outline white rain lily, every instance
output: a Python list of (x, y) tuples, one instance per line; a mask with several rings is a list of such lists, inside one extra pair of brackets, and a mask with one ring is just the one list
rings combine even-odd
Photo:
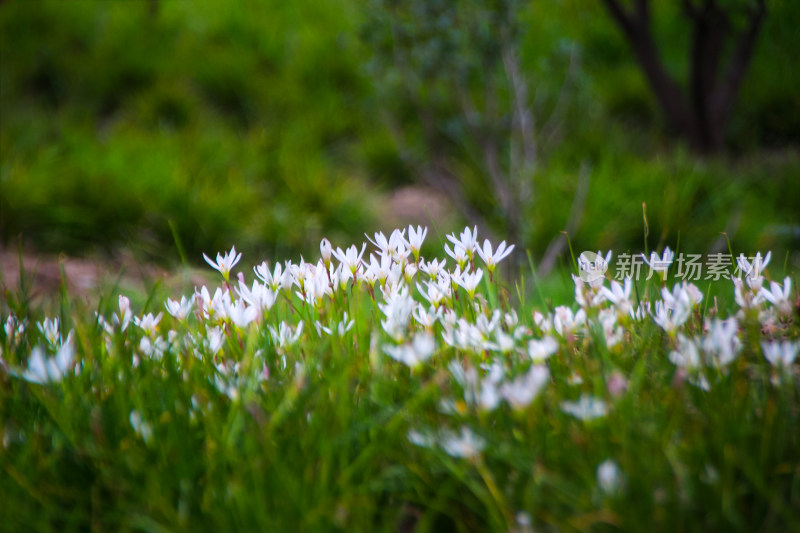
[(612, 280), (610, 284), (611, 288), (602, 287), (601, 290), (606, 299), (612, 303), (616, 308), (621, 317), (633, 316), (634, 310), (634, 305), (630, 298), (633, 284), (630, 277), (626, 277), (623, 284)]
[(38, 322), (37, 327), (51, 346), (56, 347), (62, 344), (62, 339), (60, 329), (59, 319), (57, 317), (52, 319), (47, 318), (42, 322)]
[(152, 313), (148, 313), (141, 317), (134, 317), (134, 324), (144, 330), (145, 334), (149, 336), (154, 336), (157, 331), (159, 323), (163, 315), (160, 311), (155, 317)]
[(533, 365), (527, 373), (513, 381), (504, 383), (500, 388), (500, 395), (515, 409), (524, 409), (538, 396), (548, 382), (549, 376), (549, 371), (547, 367), (543, 365)]
[(360, 252), (355, 245), (350, 246), (345, 252), (340, 248), (338, 248), (332, 252), (335, 258), (346, 268), (353, 274), (355, 274), (361, 262), (362, 257), (366, 247), (366, 243), (363, 243)]
[(354, 327), (355, 322), (353, 319), (349, 319), (347, 312), (343, 312), (342, 320), (337, 323), (332, 323), (330, 327), (325, 327), (318, 323), (314, 324), (317, 328), (318, 333), (324, 332), (329, 335), (335, 335), (342, 337)]
[(680, 304), (674, 308), (669, 308), (661, 301), (657, 301), (655, 305), (655, 312), (652, 316), (654, 321), (663, 329), (669, 333), (673, 332), (687, 321), (690, 315), (690, 309)]
[(132, 410), (129, 417), (129, 423), (134, 430), (142, 439), (147, 444), (152, 440), (153, 434), (153, 429), (151, 424), (145, 421), (139, 412), (135, 410)]
[(642, 256), (643, 260), (653, 271), (658, 272), (662, 279), (664, 279), (668, 270), (674, 259), (674, 254), (669, 247), (665, 247), (660, 257), (654, 250), (651, 254), (649, 260), (643, 253)]
[(782, 342), (767, 342), (763, 341), (761, 343), (765, 357), (772, 366), (788, 369), (793, 363), (800, 350), (800, 342), (794, 342), (786, 340)]
[(470, 367), (466, 369), (457, 360), (452, 360), (447, 366), (451, 374), (464, 392), (464, 400), (467, 405), (475, 406), (484, 411), (492, 411), (498, 406), (501, 400), (499, 389), (503, 376), (503, 368), (498, 363), (490, 367), (488, 374), (485, 378), (480, 379), (475, 368)]
[(246, 284), (240, 281), (239, 286), (236, 290), (243, 300), (252, 306), (263, 311), (269, 311), (273, 306), (277, 299), (277, 295), (271, 288), (254, 280), (252, 288), (248, 288)]
[(460, 286), (466, 290), (470, 298), (470, 299), (474, 298), (476, 290), (483, 276), (483, 271), (479, 268), (471, 273), (463, 273), (458, 276), (453, 278), (456, 284)]
[(664, 304), (668, 309), (675, 309), (679, 306), (691, 309), (699, 304), (703, 299), (703, 294), (693, 283), (685, 282), (676, 283), (670, 292), (665, 286), (661, 292)]
[(734, 285), (734, 295), (736, 303), (744, 310), (753, 309), (758, 309), (766, 299), (762, 290), (763, 277), (759, 277), (757, 283), (754, 281), (748, 283), (748, 287), (740, 278), (731, 278)]
[(771, 260), (771, 252), (769, 252), (762, 258), (761, 254), (759, 251), (751, 262), (743, 253), (738, 257), (737, 261), (740, 271), (744, 273), (747, 284), (754, 290), (760, 289), (763, 283), (763, 272)]
[(435, 351), (435, 342), (433, 337), (430, 333), (424, 332), (415, 335), (411, 343), (404, 344), (400, 346), (390, 345), (384, 345), (384, 350), (389, 356), (398, 361), (413, 369), (418, 367), (424, 362), (432, 356)]
[(558, 351), (559, 345), (555, 338), (548, 335), (540, 340), (535, 339), (528, 342), (528, 354), (534, 362), (540, 362), (547, 359)]
[(464, 269), (469, 261), (469, 254), (467, 250), (459, 243), (455, 243), (452, 250), (451, 250), (448, 244), (445, 244), (445, 251), (456, 263), (460, 268)]
[(466, 427), (462, 427), (459, 434), (449, 431), (444, 431), (440, 438), (440, 444), (446, 453), (454, 457), (472, 459), (476, 458), (486, 446), (486, 441)]
[(423, 304), (419, 304), (415, 310), (412, 313), (413, 318), (422, 326), (429, 329), (433, 328), (435, 322), (441, 318), (442, 314), (442, 310), (432, 306), (429, 310), (426, 310)]
[(578, 401), (567, 401), (561, 402), (560, 406), (562, 411), (570, 415), (583, 421), (587, 421), (606, 416), (608, 412), (608, 408), (606, 404), (603, 400), (587, 394), (582, 394)]
[(603, 309), (598, 314), (598, 319), (601, 325), (607, 348), (611, 348), (623, 340), (624, 333), (622, 327), (617, 325), (618, 314), (610, 309)]
[(703, 339), (702, 346), (709, 363), (717, 367), (722, 367), (726, 366), (735, 360), (742, 348), (742, 344), (738, 336), (738, 325), (736, 319), (732, 317), (726, 320), (715, 319), (711, 321), (706, 322), (707, 333)]
[[(580, 271), (579, 279), (587, 284), (593, 289), (598, 290), (602, 287), (608, 267), (610, 261), (613, 253), (609, 250), (604, 257), (599, 249), (596, 253), (592, 252), (585, 252), (581, 253), (577, 260)], [(576, 278), (576, 285), (578, 280)]]
[(569, 307), (563, 306), (558, 306), (554, 311), (553, 324), (554, 328), (559, 335), (563, 337), (567, 337), (575, 334), (581, 326), (585, 325), (586, 319), (586, 313), (584, 309), (579, 309), (575, 314)]
[(184, 295), (179, 302), (168, 298), (165, 303), (165, 307), (169, 314), (178, 320), (182, 322), (189, 316), (194, 303), (195, 297), (194, 295), (188, 299)]
[(668, 358), (675, 366), (688, 370), (696, 369), (701, 366), (701, 362), (699, 348), (696, 341), (687, 337), (680, 333), (677, 334), (677, 349), (670, 352)]
[(770, 282), (770, 289), (761, 288), (761, 295), (768, 301), (773, 304), (778, 312), (779, 313), (786, 316), (791, 315), (792, 311), (792, 304), (790, 295), (791, 287), (791, 279), (787, 276), (784, 280), (783, 286), (776, 282)]
[(599, 285), (595, 281), (593, 285), (585, 282), (578, 276), (572, 275), (575, 286), (575, 300), (578, 305), (583, 308), (596, 307), (600, 306), (605, 300), (605, 294), (601, 291), (604, 278), (600, 278)]
[(214, 356), (223, 346), (225, 340), (225, 336), (223, 330), (219, 327), (212, 327), (207, 330), (206, 343), (208, 351)]
[(332, 246), (330, 242), (327, 238), (323, 238), (320, 243), (320, 251), (321, 257), (326, 267), (330, 264), (331, 260), (332, 252)]
[(61, 381), (72, 367), (74, 356), (74, 349), (71, 342), (65, 342), (58, 350), (54, 358), (46, 357), (43, 349), (37, 346), (33, 348), (31, 355), (28, 362), (28, 367), (21, 375), (22, 378), (33, 383), (42, 384)]
[(419, 269), (423, 272), (427, 274), (432, 280), (437, 280), (441, 272), (446, 272), (446, 260), (439, 261), (436, 259), (432, 259), (434, 260), (428, 261), (420, 260), (419, 265)]
[(124, 332), (133, 318), (133, 314), (130, 307), (130, 299), (123, 295), (120, 295), (118, 299), (119, 311), (120, 311), (119, 315), (113, 313), (113, 321), (120, 327), (120, 331)]
[(290, 347), (298, 341), (302, 333), (304, 325), (303, 321), (301, 321), (293, 328), (286, 322), (282, 320), (277, 329), (273, 326), (269, 326), (269, 330), (274, 344), (283, 349)]
[(484, 262), (491, 276), (496, 268), (497, 264), (513, 252), (515, 245), (506, 246), (506, 242), (502, 241), (497, 247), (497, 248), (493, 253), (491, 242), (487, 239), (483, 242), (483, 247), (477, 247), (478, 254)]
[(246, 328), (259, 317), (259, 308), (254, 306), (248, 306), (244, 300), (234, 300), (236, 301), (226, 303), (226, 314), (229, 319), (237, 328), (244, 329)]
[(413, 254), (416, 260), (418, 260), (421, 247), (427, 234), (427, 227), (418, 226), (415, 228), (409, 224), (408, 231), (408, 236), (407, 243)]
[(455, 246), (460, 246), (465, 252), (470, 260), (472, 260), (473, 254), (477, 246), (477, 225), (471, 231), (469, 227), (466, 227), (457, 238), (454, 233), (446, 236)]
[(603, 493), (612, 495), (618, 492), (622, 485), (623, 477), (618, 465), (611, 459), (607, 459), (598, 466), (596, 473), (597, 481), (598, 486)]
[(229, 280), (230, 272), (235, 265), (240, 261), (242, 254), (240, 253), (236, 254), (235, 246), (233, 246), (230, 251), (222, 255), (219, 252), (216, 257), (216, 261), (212, 261), (204, 252), (203, 256), (206, 262), (213, 268), (221, 273), (226, 282)]

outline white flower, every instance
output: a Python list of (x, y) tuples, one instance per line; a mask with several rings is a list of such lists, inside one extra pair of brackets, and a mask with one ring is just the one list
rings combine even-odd
[(428, 261), (420, 260), (419, 269), (429, 275), (433, 280), (437, 280), (439, 276), (440, 272), (445, 271), (446, 267), (446, 259), (440, 262), (436, 259), (432, 259), (434, 260)]
[(763, 341), (761, 343), (765, 357), (772, 366), (781, 367), (788, 369), (791, 366), (800, 350), (800, 342), (794, 342), (786, 340), (782, 342), (767, 342)]
[(327, 238), (323, 238), (320, 243), (320, 249), (321, 257), (323, 261), (326, 266), (330, 263), (331, 259), (332, 251), (332, 246), (330, 242)]
[(688, 338), (679, 332), (677, 338), (677, 350), (671, 351), (668, 357), (671, 362), (677, 367), (689, 370), (700, 367), (701, 363), (698, 345), (693, 339)]
[(27, 381), (34, 383), (42, 384), (52, 382), (59, 382), (65, 377), (68, 371), (72, 366), (74, 355), (74, 350), (71, 342), (65, 342), (59, 349), (53, 358), (45, 357), (44, 350), (39, 347), (34, 347), (28, 362), (28, 369), (23, 372), (21, 377)]
[(559, 347), (558, 343), (555, 338), (554, 338), (549, 335), (540, 340), (531, 340), (528, 345), (528, 354), (534, 362), (540, 362), (545, 360), (557, 352)]
[(299, 339), (302, 333), (304, 325), (303, 321), (300, 321), (293, 329), (287, 322), (282, 321), (277, 329), (273, 326), (269, 326), (269, 330), (274, 344), (275, 344), (280, 348), (286, 348), (296, 343)]
[(204, 252), (203, 256), (206, 262), (213, 268), (221, 273), (226, 282), (227, 280), (228, 282), (231, 269), (240, 261), (242, 254), (236, 254), (235, 246), (223, 256), (219, 252), (216, 257), (216, 261), (212, 261)]
[(319, 323), (315, 323), (319, 334), (322, 331), (329, 335), (337, 334), (340, 338), (354, 327), (355, 321), (349, 318), (347, 312), (343, 312), (342, 320), (337, 323), (332, 323), (330, 328), (323, 326)]
[(360, 252), (354, 244), (345, 251), (337, 247), (336, 251), (332, 252), (335, 258), (350, 271), (354, 276), (360, 264), (363, 254), (366, 248), (366, 243), (362, 243), (362, 247)]
[(477, 457), (486, 445), (486, 441), (466, 427), (462, 427), (459, 435), (451, 431), (444, 431), (441, 436), (440, 443), (445, 452), (454, 457), (471, 459)]
[(165, 303), (165, 307), (169, 314), (181, 322), (186, 319), (191, 311), (195, 297), (194, 295), (188, 299), (184, 296), (182, 296), (180, 302), (168, 298)]
[(458, 238), (453, 233), (446, 236), (448, 240), (452, 242), (456, 248), (461, 247), (471, 261), (474, 252), (477, 246), (477, 225), (471, 230), (467, 227), (462, 231)]
[(460, 268), (465, 268), (469, 260), (469, 255), (467, 251), (460, 243), (455, 243), (452, 250), (451, 250), (448, 244), (445, 244), (445, 251), (450, 257), (454, 259), (457, 264)]
[(791, 279), (787, 276), (784, 280), (783, 288), (780, 284), (774, 282), (770, 282), (770, 291), (765, 288), (761, 288), (761, 295), (767, 300), (772, 303), (780, 314), (787, 315), (791, 315), (792, 311), (792, 303), (790, 299), (791, 283)]
[(149, 443), (152, 439), (153, 433), (152, 425), (145, 421), (138, 411), (134, 410), (130, 412), (129, 421), (134, 430), (142, 439), (145, 443)]
[(241, 329), (245, 328), (251, 323), (257, 319), (259, 315), (259, 308), (252, 306), (248, 306), (244, 300), (236, 300), (231, 302), (226, 302), (226, 315), (235, 326)]
[(591, 420), (605, 416), (608, 412), (608, 408), (603, 400), (583, 393), (577, 402), (569, 401), (561, 402), (560, 406), (562, 411), (579, 419), (584, 421)]
[(59, 324), (59, 320), (57, 317), (52, 319), (47, 318), (42, 322), (38, 322), (37, 327), (51, 346), (57, 346), (61, 344), (61, 336)]
[(667, 246), (660, 257), (655, 251), (651, 252), (649, 262), (646, 256), (642, 255), (644, 262), (653, 270), (659, 273), (663, 277), (673, 261), (674, 257), (674, 253)]
[(124, 332), (133, 318), (132, 312), (130, 308), (130, 301), (125, 295), (120, 295), (118, 299), (120, 313), (118, 317), (117, 313), (113, 314), (113, 319), (116, 324), (120, 326), (120, 330)]
[(208, 350), (212, 355), (216, 354), (222, 347), (224, 343), (225, 339), (224, 333), (220, 327), (212, 327), (207, 330), (207, 337), (206, 342)]
[(560, 336), (565, 337), (575, 334), (580, 326), (586, 323), (586, 313), (584, 309), (580, 309), (577, 313), (573, 313), (571, 309), (565, 306), (558, 306), (554, 312), (553, 325), (556, 331)]
[(622, 474), (617, 464), (611, 459), (607, 459), (599, 465), (596, 473), (598, 486), (605, 494), (614, 494), (621, 488), (622, 480)]
[(735, 360), (742, 348), (742, 344), (737, 335), (738, 331), (738, 325), (736, 319), (732, 317), (726, 320), (715, 319), (710, 322), (706, 322), (707, 332), (703, 340), (703, 349), (709, 361), (709, 363), (717, 367), (722, 367), (726, 366)]
[(463, 273), (459, 276), (453, 278), (456, 284), (457, 284), (466, 290), (470, 298), (474, 298), (475, 292), (483, 276), (483, 271), (479, 268), (471, 273)]
[(245, 283), (240, 282), (237, 291), (243, 300), (253, 307), (264, 311), (269, 311), (275, 303), (278, 295), (268, 286), (254, 281), (250, 290)]
[(427, 332), (417, 333), (410, 344), (404, 344), (400, 346), (390, 345), (385, 345), (384, 350), (389, 356), (411, 368), (417, 368), (425, 361), (431, 357), (435, 351), (435, 342), (433, 336)]
[(540, 365), (533, 365), (527, 373), (514, 381), (505, 383), (500, 388), (500, 395), (515, 409), (522, 409), (528, 406), (539, 394), (547, 383), (549, 376), (549, 371), (546, 366)]
[(430, 310), (426, 310), (423, 304), (419, 304), (415, 310), (412, 313), (413, 318), (421, 325), (426, 328), (433, 328), (435, 322), (441, 318), (442, 314), (442, 310), (431, 306)]
[(478, 254), (485, 263), (490, 274), (493, 273), (498, 263), (512, 253), (515, 247), (513, 244), (507, 247), (505, 241), (502, 241), (494, 252), (492, 250), (492, 245), (488, 239), (486, 239), (483, 244), (483, 248), (479, 247), (477, 249)]
[(610, 260), (612, 256), (612, 252), (608, 251), (604, 257), (599, 249), (596, 253), (586, 251), (581, 253), (577, 261), (580, 271), (579, 279), (588, 284), (594, 289), (599, 289), (603, 284)]
[(661, 301), (657, 301), (655, 307), (655, 314), (652, 315), (655, 322), (663, 329), (669, 333), (673, 332), (678, 328), (684, 324), (690, 315), (690, 309), (682, 305), (678, 305), (673, 309), (668, 307)]
[(420, 226), (414, 227), (409, 224), (408, 231), (408, 237), (407, 241), (408, 245), (415, 257), (415, 259), (418, 259), (420, 249), (427, 234), (427, 227), (424, 228)]
[(601, 290), (606, 299), (614, 304), (617, 309), (620, 316), (633, 316), (633, 303), (630, 298), (632, 287), (632, 281), (630, 277), (626, 277), (624, 281), (624, 285), (612, 280), (610, 284), (611, 289), (602, 286)]
[(731, 278), (734, 285), (734, 295), (736, 303), (743, 309), (756, 309), (763, 304), (765, 297), (762, 290), (763, 277), (757, 278), (757, 282), (753, 281), (748, 278), (749, 289), (745, 287), (745, 282), (738, 278), (733, 277)]
[(158, 313), (155, 317), (152, 313), (148, 313), (140, 318), (138, 317), (134, 317), (134, 323), (143, 330), (149, 336), (154, 336), (157, 331), (158, 325), (162, 317), (163, 313)]
[(688, 308), (693, 308), (703, 300), (703, 293), (693, 284), (686, 281), (674, 284), (672, 292), (665, 287), (661, 291), (664, 304), (668, 309), (674, 309), (680, 306)]
[(748, 283), (752, 288), (757, 285), (760, 289), (763, 271), (769, 263), (771, 259), (771, 252), (769, 252), (762, 258), (761, 254), (759, 251), (751, 262), (742, 254), (736, 259), (741, 272), (744, 272)]

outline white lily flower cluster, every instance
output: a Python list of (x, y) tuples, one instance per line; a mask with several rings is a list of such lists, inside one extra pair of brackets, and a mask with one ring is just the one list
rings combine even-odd
[[(574, 303), (525, 316), (499, 295), (496, 265), (512, 253), (515, 245), (479, 243), (477, 227), (446, 236), (445, 257), (428, 259), (421, 254), (428, 228), (410, 226), (385, 235), (382, 231), (366, 237), (373, 247), (369, 252), (366, 243), (336, 248), (325, 238), (320, 244), (320, 257), (315, 261), (260, 263), (253, 268), (255, 280), (233, 271), (242, 258), (235, 248), (206, 261), (223, 276), (220, 286), (195, 288), (194, 293), (164, 302), (166, 313), (150, 311), (135, 316), (129, 299), (122, 295), (110, 320), (97, 316), (108, 354), (122, 346), (129, 348), (134, 367), (146, 359), (158, 365), (171, 356), (180, 370), (195, 360), (207, 361), (214, 373), (207, 381), (235, 402), (244, 391), (285, 371), (323, 371), (305, 360), (315, 346), (326, 354), (370, 350), (370, 363), (377, 357), (399, 373), (412, 376), (440, 372), (444, 377), (440, 412), (459, 420), (466, 415), (490, 412), (505, 405), (513, 411), (523, 411), (547, 393), (548, 386), (557, 379), (581, 391), (555, 402), (564, 414), (586, 422), (612, 412), (615, 400), (627, 390), (627, 380), (618, 368), (608, 370), (608, 398), (599, 397), (582, 368), (556, 373), (553, 365), (580, 358), (592, 344), (621, 355), (631, 338), (646, 330), (668, 348), (666, 358), (695, 385), (710, 388), (716, 376), (734, 363), (742, 352), (745, 325), (756, 323), (766, 336), (760, 339), (764, 357), (777, 372), (792, 372), (800, 343), (785, 337), (794, 312), (790, 277), (765, 287), (764, 269), (770, 261), (770, 254), (737, 260), (745, 279), (733, 278), (735, 299), (740, 311), (725, 320), (713, 316), (701, 290), (688, 281), (661, 287), (656, 300), (647, 299), (655, 287), (635, 287), (633, 280), (613, 281), (606, 272), (612, 253), (599, 253), (579, 259)], [(53, 357), (37, 346), (29, 352), (27, 368), (13, 371), (25, 380), (41, 384), (62, 381), (79, 366), (75, 356), (79, 351), (71, 332), (63, 338), (58, 317), (40, 322), (37, 328)], [(436, 442), (448, 453), (465, 458), (481, 452), (482, 441), (464, 426), (460, 434), (440, 433), (426, 443)], [(5, 343), (13, 349), (26, 332), (24, 322), (11, 315), (4, 320)], [(653, 253), (647, 262), (665, 280), (674, 255), (668, 248), (660, 255)], [(246, 364), (236, 358), (248, 345), (259, 348)]]

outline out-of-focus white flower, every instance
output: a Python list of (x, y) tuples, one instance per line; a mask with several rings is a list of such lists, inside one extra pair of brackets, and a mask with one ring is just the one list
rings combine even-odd
[(622, 327), (617, 326), (617, 313), (610, 309), (604, 309), (599, 312), (598, 318), (602, 328), (607, 347), (611, 348), (619, 343), (623, 338), (624, 333)]
[(675, 309), (680, 306), (691, 309), (700, 303), (703, 298), (702, 292), (692, 283), (684, 281), (674, 285), (671, 292), (665, 286), (661, 291), (664, 304), (668, 309)]
[(338, 323), (336, 322), (332, 323), (330, 327), (325, 327), (318, 323), (316, 324), (319, 334), (322, 331), (329, 335), (335, 335), (342, 337), (354, 327), (355, 322), (353, 319), (349, 319), (348, 313), (344, 311), (342, 318)]
[(496, 268), (497, 264), (513, 252), (515, 245), (506, 246), (506, 242), (502, 241), (497, 247), (497, 248), (493, 253), (491, 242), (487, 239), (483, 242), (483, 247), (477, 247), (478, 254), (484, 262), (490, 274), (493, 274)]
[(143, 354), (149, 358), (157, 360), (161, 360), (168, 347), (166, 340), (160, 336), (156, 336), (153, 338), (146, 336), (140, 338), (139, 349)]
[(630, 298), (632, 287), (632, 281), (630, 277), (626, 277), (624, 281), (624, 285), (612, 280), (610, 284), (611, 289), (602, 286), (601, 290), (606, 299), (612, 303), (616, 308), (621, 317), (633, 316), (633, 303)]
[(560, 405), (562, 411), (574, 417), (584, 421), (592, 420), (606, 416), (608, 409), (606, 404), (603, 400), (587, 394), (582, 394), (578, 401), (563, 401)]
[(226, 313), (231, 322), (237, 327), (241, 329), (245, 329), (254, 321), (258, 318), (260, 309), (254, 306), (248, 306), (244, 300), (235, 300), (226, 304)]
[(658, 272), (662, 279), (664, 279), (667, 271), (672, 263), (674, 258), (674, 253), (667, 246), (660, 257), (655, 251), (651, 252), (649, 262), (647, 257), (642, 254), (642, 257), (645, 263), (654, 271)]
[(486, 441), (466, 427), (462, 427), (459, 434), (449, 431), (443, 431), (440, 440), (440, 444), (446, 453), (454, 457), (472, 459), (476, 458), (486, 446)]
[(770, 282), (770, 289), (761, 288), (761, 295), (768, 301), (774, 305), (778, 312), (783, 315), (791, 315), (792, 311), (792, 303), (790, 298), (791, 284), (791, 280), (788, 276), (784, 279), (783, 288), (778, 282)]
[(134, 430), (147, 445), (152, 440), (153, 434), (152, 425), (145, 420), (137, 410), (132, 410), (129, 417), (129, 422)]
[(466, 369), (457, 360), (452, 360), (448, 365), (448, 370), (464, 392), (464, 400), (467, 405), (476, 406), (479, 410), (491, 411), (496, 408), (502, 400), (498, 389), (503, 377), (503, 367), (497, 363), (490, 368), (488, 374), (484, 379), (479, 378), (476, 369), (471, 367)]
[(435, 322), (441, 318), (443, 310), (432, 307), (428, 310), (420, 303), (412, 313), (413, 318), (422, 326), (429, 329), (433, 328)]
[(207, 337), (206, 342), (208, 350), (212, 355), (216, 354), (220, 350), (224, 343), (225, 339), (223, 330), (219, 327), (212, 327), (207, 330)]
[(665, 305), (663, 301), (657, 301), (655, 305), (655, 312), (652, 316), (654, 321), (667, 332), (671, 333), (684, 324), (690, 315), (690, 309), (682, 305), (678, 305), (674, 308), (670, 308)]
[(303, 321), (300, 321), (293, 329), (287, 322), (282, 321), (277, 329), (273, 326), (269, 326), (269, 330), (274, 344), (283, 349), (290, 347), (298, 341), (302, 333), (304, 325)]
[(432, 448), (436, 444), (436, 440), (434, 435), (430, 433), (424, 433), (417, 431), (411, 430), (407, 435), (409, 442), (417, 446), (428, 448)]
[(586, 321), (586, 313), (584, 309), (579, 309), (575, 314), (569, 307), (563, 306), (558, 306), (554, 311), (553, 325), (557, 333), (563, 337), (567, 337), (576, 333), (579, 327), (583, 326)]
[(37, 326), (39, 330), (44, 336), (47, 341), (51, 346), (56, 347), (62, 344), (61, 340), (62, 340), (60, 329), (59, 319), (57, 317), (52, 319), (46, 318), (43, 322), (39, 322)]
[(746, 282), (751, 289), (755, 290), (759, 290), (763, 284), (763, 271), (769, 263), (771, 259), (771, 252), (769, 252), (762, 258), (761, 254), (759, 251), (751, 262), (744, 254), (740, 254), (737, 261), (740, 271), (744, 273)]
[(272, 291), (269, 287), (254, 280), (252, 288), (248, 288), (246, 284), (240, 282), (237, 292), (245, 302), (259, 310), (268, 311), (272, 308), (276, 301), (277, 297), (276, 293)]
[(782, 342), (770, 342), (762, 341), (761, 343), (765, 357), (772, 366), (781, 367), (787, 369), (792, 365), (796, 357), (800, 351), (800, 342), (794, 342), (786, 340)]
[(168, 298), (165, 303), (165, 307), (169, 314), (181, 322), (187, 318), (191, 311), (195, 297), (194, 295), (188, 299), (184, 296), (182, 296), (180, 302)]
[(34, 347), (28, 362), (28, 368), (22, 373), (21, 377), (27, 381), (34, 383), (43, 384), (53, 382), (60, 382), (71, 368), (73, 363), (74, 355), (74, 349), (70, 340), (61, 346), (54, 357), (46, 357), (43, 349), (39, 347)]
[(700, 367), (701, 363), (699, 349), (697, 343), (692, 339), (688, 338), (679, 332), (677, 338), (677, 350), (671, 351), (668, 357), (671, 362), (678, 367), (689, 370)]
[[(596, 307), (602, 304), (605, 300), (605, 296), (601, 289), (602, 285), (596, 286), (586, 283), (578, 276), (572, 275), (575, 285), (575, 300), (581, 308)], [(602, 284), (604, 278), (600, 278), (600, 284)]]
[(433, 336), (427, 332), (422, 332), (415, 335), (411, 343), (407, 343), (399, 346), (391, 345), (384, 345), (384, 351), (394, 359), (413, 369), (418, 367), (425, 361), (431, 357), (435, 351), (435, 342)]
[(715, 319), (711, 321), (706, 322), (707, 333), (703, 339), (703, 348), (709, 363), (716, 367), (722, 367), (726, 366), (735, 360), (742, 348), (742, 344), (738, 336), (738, 325), (736, 319), (732, 317), (726, 320)]
[(532, 339), (528, 344), (528, 354), (534, 362), (540, 362), (545, 360), (557, 352), (559, 345), (555, 338), (548, 335), (540, 340)]
[(603, 493), (611, 495), (617, 492), (621, 487), (623, 480), (622, 474), (616, 462), (611, 459), (607, 459), (598, 466), (596, 474), (598, 486)]
[(580, 270), (579, 280), (586, 283), (593, 289), (598, 290), (602, 287), (605, 279), (605, 274), (608, 268), (608, 265), (612, 256), (612, 252), (608, 251), (604, 257), (599, 249), (596, 253), (592, 252), (582, 252), (578, 258), (577, 262)]
[(529, 405), (540, 393), (546, 384), (549, 378), (549, 371), (547, 367), (543, 365), (533, 365), (527, 373), (513, 381), (504, 383), (500, 388), (500, 395), (515, 409), (523, 409)]
[(120, 327), (120, 331), (124, 332), (133, 318), (132, 312), (130, 308), (130, 301), (125, 295), (120, 295), (118, 299), (119, 311), (120, 311), (119, 315), (113, 313), (113, 321)]
[(235, 246), (233, 246), (230, 251), (222, 255), (219, 252), (216, 257), (216, 261), (212, 261), (204, 252), (203, 256), (206, 262), (213, 268), (221, 273), (226, 283), (229, 279), (230, 272), (235, 265), (240, 261), (242, 254), (240, 253), (236, 254)]

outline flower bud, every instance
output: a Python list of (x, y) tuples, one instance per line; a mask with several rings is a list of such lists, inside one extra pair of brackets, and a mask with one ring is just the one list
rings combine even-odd
[(330, 262), (332, 253), (332, 247), (330, 242), (327, 238), (323, 238), (320, 244), (320, 250), (323, 261), (327, 266)]

